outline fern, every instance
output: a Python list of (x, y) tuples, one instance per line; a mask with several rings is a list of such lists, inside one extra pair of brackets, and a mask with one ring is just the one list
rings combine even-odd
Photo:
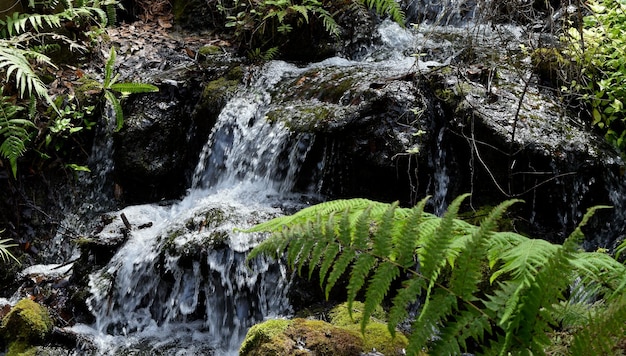
[(49, 58), (33, 51), (25, 50), (16, 47), (16, 43), (19, 39), (12, 41), (0, 40), (0, 70), (6, 71), (6, 78), (13, 76), (21, 96), (32, 95), (33, 93), (51, 103), (53, 103), (48, 94), (47, 88), (40, 78), (34, 71), (27, 57), (30, 56), (37, 58), (38, 62), (47, 64), (54, 67)]
[(19, 106), (12, 104), (9, 97), (2, 96), (4, 90), (0, 87), (0, 139), (2, 140), (0, 144), (0, 156), (9, 160), (13, 176), (17, 177), (17, 160), (26, 150), (26, 143), (30, 137), (29, 127), (35, 127), (31, 121), (23, 119), (16, 118), (16, 116), (23, 108)]
[[(483, 345), (481, 351), (486, 354), (530, 353), (543, 354), (556, 324), (563, 319), (565, 298), (563, 292), (580, 275), (583, 285), (603, 285), (598, 290), (598, 297), (605, 296), (619, 318), (609, 318), (605, 313), (597, 313), (586, 318), (574, 319), (587, 324), (577, 336), (577, 347), (582, 348), (590, 337), (597, 337), (602, 327), (614, 327), (626, 311), (626, 301), (615, 289), (622, 286), (626, 269), (607, 255), (580, 251), (578, 247), (583, 237), (580, 227), (585, 224), (595, 209), (589, 211), (579, 226), (562, 246), (530, 239), (514, 233), (494, 231), (501, 216), (516, 200), (506, 201), (495, 208), (478, 227), (457, 219), (458, 208), (467, 195), (455, 199), (442, 219), (423, 211), (427, 198), (412, 209), (400, 208), (395, 204), (385, 204), (362, 199), (338, 200), (312, 206), (292, 215), (279, 217), (251, 228), (250, 232), (272, 232), (271, 236), (250, 252), (248, 259), (265, 253), (278, 258), (286, 250), (288, 264), (299, 269), (304, 265), (309, 266), (309, 278), (314, 269), (319, 268), (321, 285), (327, 296), (340, 277), (348, 272), (347, 297), (349, 310), (361, 290), (365, 290), (362, 330), (376, 307), (392, 294), (388, 327), (393, 334), (397, 325), (408, 317), (408, 309), (421, 296), (425, 299), (419, 315), (412, 325), (407, 354), (415, 355), (427, 347), (430, 354), (457, 354), (467, 351), (473, 343)], [(492, 290), (488, 293), (478, 288), (482, 280), (493, 282)], [(616, 340), (606, 337), (601, 350), (606, 351)], [(392, 290), (393, 283), (399, 279), (403, 282), (400, 288)]]
[(386, 14), (395, 22), (403, 26), (405, 22), (405, 17), (404, 13), (401, 8), (399, 3), (394, 0), (363, 0), (363, 3), (369, 8), (375, 10), (376, 14), (382, 15)]

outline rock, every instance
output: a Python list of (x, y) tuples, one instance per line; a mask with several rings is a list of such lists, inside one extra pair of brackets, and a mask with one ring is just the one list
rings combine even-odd
[(2, 320), (1, 328), (0, 330), (5, 341), (9, 344), (7, 355), (18, 355), (30, 352), (33, 346), (41, 343), (52, 333), (53, 323), (47, 309), (29, 299), (21, 299)]
[[(304, 190), (314, 187), (321, 193), (334, 198), (361, 196), (384, 201), (399, 200), (405, 203), (410, 203), (412, 175), (398, 174), (398, 172), (409, 172), (413, 157), (427, 165), (427, 155), (418, 153), (435, 140), (431, 130), (433, 109), (422, 94), (418, 83), (413, 75), (401, 69), (364, 67), (349, 68), (339, 65), (309, 70), (295, 78), (281, 82), (273, 94), (273, 103), (266, 115), (269, 120), (282, 122), (288, 128), (297, 133), (309, 133), (314, 135), (314, 143), (303, 165), (303, 172), (297, 186)], [(411, 157), (410, 151), (416, 153)]]
[[(189, 178), (197, 162), (199, 153), (228, 96), (241, 80), (242, 72), (234, 69), (227, 63), (222, 63), (222, 67), (217, 66), (207, 71), (186, 71), (163, 73), (160, 77), (160, 92), (136, 96), (125, 104), (126, 118), (124, 128), (115, 135), (114, 154), (115, 166), (114, 179), (123, 191), (124, 202), (135, 204), (177, 198), (184, 194), (190, 183)], [(214, 79), (203, 87), (203, 78)]]
[(357, 332), (344, 329), (319, 320), (295, 319), (293, 320), (270, 320), (254, 326), (250, 329), (239, 351), (240, 356), (284, 356), (297, 354), (304, 355), (335, 355), (339, 356), (360, 355), (363, 349), (363, 343)]
[(330, 322), (298, 318), (291, 320), (269, 320), (253, 326), (249, 331), (240, 349), (240, 355), (291, 355), (296, 354), (311, 355), (351, 355), (376, 354), (380, 352), (385, 355), (402, 355), (408, 343), (405, 336), (398, 332), (395, 338), (388, 332), (385, 320), (386, 316), (382, 308), (378, 308), (371, 318), (363, 334), (361, 334), (360, 324), (362, 317), (363, 303), (355, 302), (352, 308), (352, 319), (348, 312), (347, 303), (340, 304), (329, 312)]
[(476, 69), (471, 67), (462, 67), (430, 76), (431, 87), (443, 110), (440, 121), (444, 130), (441, 145), (446, 154), (442, 159), (442, 166), (450, 180), (446, 200), (464, 192), (473, 192), (472, 204), (477, 207), (494, 204), (509, 198), (523, 198), (527, 203), (517, 205), (516, 228), (535, 236), (540, 236), (553, 242), (562, 242), (581, 220), (587, 208), (597, 205), (613, 205), (615, 210), (595, 214), (604, 221), (616, 221), (620, 223), (601, 222), (595, 217), (589, 226), (594, 232), (587, 242), (594, 240), (602, 246), (611, 246), (619, 235), (624, 233), (623, 212), (625, 203), (617, 197), (625, 192), (621, 171), (624, 163), (616, 150), (609, 146), (604, 139), (584, 126), (570, 113), (565, 110), (559, 100), (536, 87), (534, 75), (525, 89), (524, 80), (528, 80), (528, 74), (521, 75), (498, 66), (488, 83), (480, 74), (473, 81), (471, 77), (454, 75)]

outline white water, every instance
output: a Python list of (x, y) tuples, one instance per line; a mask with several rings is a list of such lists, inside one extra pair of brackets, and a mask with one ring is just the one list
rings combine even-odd
[[(88, 338), (99, 354), (115, 354), (133, 352), (174, 354), (235, 354), (249, 327), (267, 318), (287, 316), (291, 311), (287, 296), (288, 278), (284, 265), (261, 259), (246, 263), (246, 253), (259, 242), (260, 236), (234, 232), (234, 228), (243, 228), (281, 214), (279, 207), (288, 204), (303, 204), (291, 198), (295, 180), (313, 142), (310, 135), (292, 133), (280, 123), (270, 123), (264, 117), (271, 100), (270, 90), (281, 80), (296, 77), (309, 68), (301, 68), (275, 60), (258, 71), (255, 77), (226, 104), (203, 150), (193, 176), (192, 187), (184, 199), (170, 206), (148, 205), (131, 206), (113, 214), (118, 217), (123, 213), (133, 226), (127, 241), (105, 268), (90, 277), (92, 296), (88, 302), (96, 320), (95, 325), (77, 325), (72, 329)], [(122, 221), (118, 219), (99, 234), (102, 239), (115, 238), (123, 227)], [(413, 59), (396, 57), (390, 65), (396, 70), (406, 70), (412, 66)], [(340, 59), (331, 59), (311, 66), (351, 66), (360, 64)], [(137, 228), (147, 223), (153, 223), (148, 228)]]

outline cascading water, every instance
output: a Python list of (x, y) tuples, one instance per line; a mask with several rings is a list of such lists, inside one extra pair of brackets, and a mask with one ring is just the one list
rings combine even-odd
[[(306, 69), (277, 60), (269, 63), (225, 105), (202, 152), (193, 176), (192, 186), (184, 199), (171, 206), (148, 205), (132, 206), (119, 211), (132, 226), (128, 239), (105, 268), (91, 275), (90, 282), (92, 296), (88, 302), (96, 320), (93, 326), (77, 325), (73, 330), (92, 339), (101, 354), (111, 354), (136, 351), (171, 354), (236, 354), (248, 328), (266, 318), (286, 315), (291, 312), (286, 294), (288, 283), (285, 267), (279, 263), (259, 259), (246, 263), (246, 252), (258, 242), (258, 236), (233, 232), (234, 228), (242, 228), (278, 215), (282, 206), (304, 205), (290, 196), (300, 169), (314, 142), (313, 135), (293, 132), (284, 128), (282, 122), (268, 122), (265, 115), (271, 100), (270, 90), (281, 80), (295, 78)], [(123, 221), (115, 221), (100, 234), (100, 239), (115, 238), (124, 227)], [(394, 61), (386, 67), (406, 71), (413, 65), (413, 58), (394, 56)], [(359, 64), (341, 59), (331, 59), (311, 66), (351, 66)], [(387, 24), (395, 33), (401, 31)]]
[[(172, 205), (143, 205), (127, 207), (114, 215), (124, 215), (130, 226), (119, 220), (107, 225), (99, 237), (104, 240), (119, 238), (120, 230), (127, 231), (128, 239), (107, 265), (90, 276), (91, 297), (88, 302), (96, 321), (93, 325), (76, 325), (71, 329), (88, 338), (98, 354), (235, 354), (248, 328), (263, 319), (288, 315), (292, 311), (286, 294), (289, 284), (286, 268), (281, 264), (259, 259), (246, 263), (246, 252), (258, 242), (259, 236), (234, 232), (234, 228), (243, 228), (278, 215), (287, 204), (304, 205), (292, 194), (296, 179), (315, 141), (315, 135), (288, 131), (280, 121), (269, 122), (265, 116), (272, 101), (271, 90), (278, 82), (296, 78), (310, 68), (331, 66), (381, 66), (388, 77), (415, 69), (429, 70), (450, 62), (461, 52), (446, 39), (437, 43), (423, 34), (415, 34), (385, 20), (379, 29), (382, 45), (359, 63), (335, 58), (303, 68), (277, 61), (271, 62), (252, 76), (251, 82), (232, 97), (223, 109), (203, 150), (192, 178), (192, 185), (186, 197)], [(443, 127), (436, 137), (437, 153), (431, 157), (435, 173), (431, 178), (434, 207), (438, 213), (444, 212), (452, 176), (446, 166), (445, 133)], [(332, 146), (325, 146), (322, 160), (316, 164), (319, 170), (332, 163), (323, 160), (336, 155)], [(415, 61), (410, 55), (417, 48), (429, 62)], [(449, 32), (459, 37), (466, 34), (464, 28)], [(448, 0), (446, 9), (462, 2)], [(306, 193), (315, 194), (321, 182)], [(107, 172), (107, 167), (101, 167), (100, 172)], [(619, 202), (619, 195), (610, 198)]]
[[(232, 232), (236, 228), (241, 228), (277, 215), (281, 211), (271, 206), (287, 199), (301, 160), (306, 156), (310, 142), (306, 135), (292, 135), (279, 124), (268, 123), (264, 118), (264, 109), (271, 99), (268, 91), (287, 71), (298, 72), (297, 67), (281, 62), (273, 62), (265, 68), (256, 81), (230, 100), (222, 112), (206, 146), (203, 150), (193, 178), (193, 186), (186, 198), (172, 206), (143, 205), (130, 207), (121, 211), (128, 221), (149, 227), (132, 229), (128, 240), (105, 268), (91, 276), (90, 284), (93, 297), (88, 301), (97, 320), (92, 330), (84, 326), (74, 327), (77, 331), (92, 335), (94, 342), (103, 353), (116, 353), (125, 350), (147, 350), (153, 352), (167, 352), (235, 354), (249, 326), (266, 318), (289, 314), (290, 308), (286, 297), (287, 279), (285, 268), (279, 264), (260, 259), (246, 263), (245, 252), (258, 242), (253, 235)], [(106, 239), (106, 231), (119, 232), (122, 222), (107, 226), (101, 237)]]

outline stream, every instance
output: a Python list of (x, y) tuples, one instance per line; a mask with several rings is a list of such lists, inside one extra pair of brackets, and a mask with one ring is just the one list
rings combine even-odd
[[(335, 57), (303, 66), (273, 60), (250, 72), (246, 85), (241, 85), (222, 110), (200, 154), (186, 195), (181, 200), (129, 206), (121, 210), (107, 213), (112, 219), (97, 236), (102, 241), (119, 239), (121, 230), (126, 240), (105, 267), (89, 275), (90, 298), (86, 302), (95, 319), (93, 324), (79, 323), (66, 329), (78, 336), (79, 348), (74, 354), (120, 355), (236, 355), (248, 329), (253, 325), (269, 318), (290, 317), (294, 311), (289, 300), (290, 274), (281, 262), (261, 259), (246, 261), (247, 252), (264, 237), (259, 235), (242, 233), (237, 230), (327, 199), (320, 191), (320, 182), (305, 188), (294, 189), (306, 161), (311, 165), (313, 148), (319, 138), (311, 132), (295, 132), (279, 120), (268, 120), (268, 111), (283, 104), (274, 102), (272, 93), (279, 84), (296, 80), (303, 74), (315, 69), (346, 68), (362, 71), (376, 71), (390, 77), (402, 75), (412, 71), (434, 71), (452, 62), (464, 53), (451, 41), (473, 31), (485, 47), (498, 47), (490, 40), (507, 33), (506, 45), (517, 48), (523, 39), (522, 30), (507, 25), (501, 33), (494, 27), (462, 26), (474, 17), (475, 8), (464, 1), (449, 1), (439, 7), (415, 1), (422, 14), (410, 14), (409, 18), (430, 18), (438, 24), (461, 26), (450, 29), (448, 38), (438, 39), (417, 30), (404, 29), (388, 21), (383, 21), (378, 28), (380, 42), (358, 61)], [(443, 213), (451, 196), (457, 193), (449, 186), (455, 183), (449, 163), (455, 153), (445, 151), (447, 127), (439, 126), (434, 135), (436, 152), (429, 158), (433, 173), (426, 184), (436, 214)], [(112, 156), (110, 139), (103, 137), (92, 166), (96, 167), (92, 186), (102, 186), (111, 170)], [(65, 225), (79, 224), (87, 212), (107, 212), (108, 205), (96, 196), (87, 196), (82, 209), (68, 217)], [(330, 163), (323, 156), (313, 166), (321, 173)], [(70, 260), (78, 251), (59, 249), (62, 260)], [(564, 219), (567, 224), (580, 214), (576, 206)], [(621, 192), (609, 198), (621, 206)], [(587, 193), (586, 185), (575, 190), (581, 195)]]

